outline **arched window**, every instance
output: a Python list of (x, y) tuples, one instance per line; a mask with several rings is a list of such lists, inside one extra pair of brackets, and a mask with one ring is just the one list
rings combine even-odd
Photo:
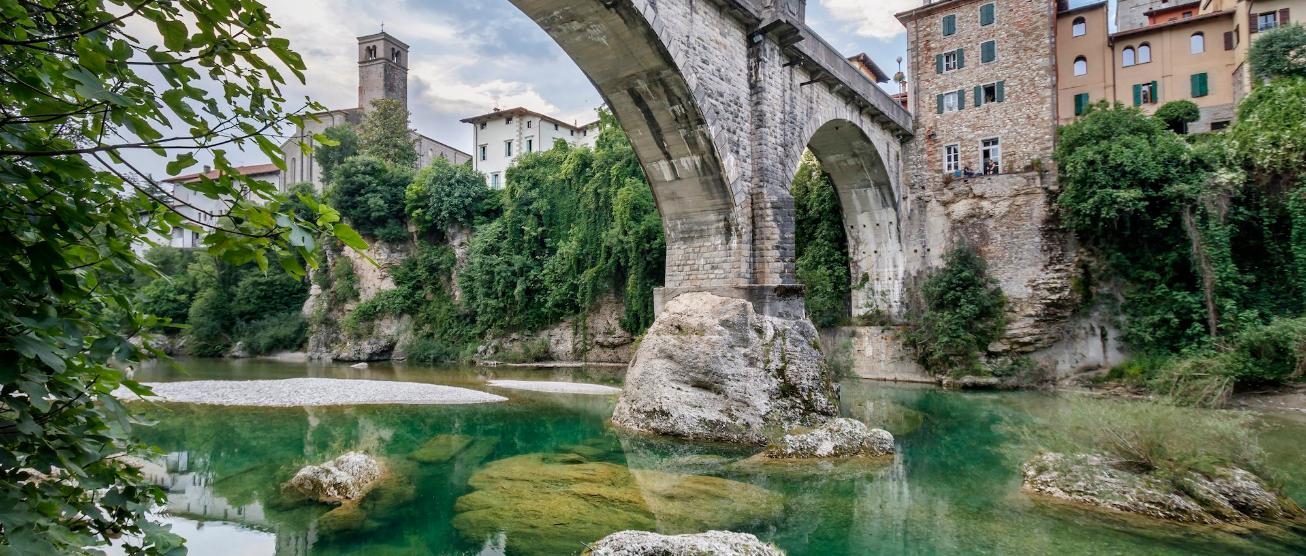
[(1150, 46), (1148, 43), (1143, 43), (1138, 48), (1138, 52), (1137, 61), (1139, 64), (1150, 63), (1151, 59)]
[(1201, 32), (1197, 32), (1192, 35), (1190, 39), (1190, 54), (1200, 54), (1204, 52), (1205, 48), (1204, 34)]
[(1132, 47), (1127, 47), (1123, 50), (1122, 57), (1122, 64), (1125, 68), (1136, 64), (1135, 49)]
[(1088, 70), (1088, 64), (1086, 58), (1081, 56), (1074, 59), (1073, 70), (1075, 76), (1082, 76), (1087, 74)]
[(1086, 34), (1086, 20), (1082, 17), (1077, 17), (1072, 23), (1072, 36), (1077, 37), (1082, 36)]

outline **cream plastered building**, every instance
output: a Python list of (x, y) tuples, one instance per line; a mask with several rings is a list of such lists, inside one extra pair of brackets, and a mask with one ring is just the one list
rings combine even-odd
[(503, 188), (506, 183), (508, 169), (521, 155), (550, 149), (559, 140), (575, 146), (593, 147), (598, 135), (598, 121), (581, 125), (570, 124), (550, 116), (520, 107), (500, 110), (460, 120), (473, 126), (473, 167), (484, 174), (488, 185), (494, 189)]

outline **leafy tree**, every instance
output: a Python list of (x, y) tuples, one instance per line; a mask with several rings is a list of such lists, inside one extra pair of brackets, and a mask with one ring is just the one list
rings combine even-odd
[(1154, 116), (1166, 124), (1169, 129), (1177, 133), (1186, 133), (1187, 125), (1200, 120), (1200, 109), (1194, 102), (1186, 100), (1170, 101), (1163, 105), (1155, 112)]
[(328, 201), (339, 210), (341, 215), (363, 234), (388, 242), (398, 242), (406, 240), (408, 236), (405, 221), (406, 216), (404, 201), (405, 190), (412, 179), (412, 171), (388, 164), (379, 159), (368, 156), (357, 156), (347, 160), (336, 169), (334, 182), (327, 192)]
[(409, 115), (403, 104), (393, 99), (374, 100), (371, 107), (365, 114), (358, 133), (359, 154), (369, 156), (401, 168), (415, 169), (419, 158), (412, 133), (409, 127)]
[(1254, 76), (1257, 80), (1272, 79), (1280, 77), (1306, 77), (1306, 28), (1299, 24), (1280, 27), (1260, 34), (1252, 45), (1248, 54), (1248, 59)]
[(429, 167), (419, 171), (412, 183), (407, 187), (405, 196), (408, 215), (422, 232), (442, 234), (450, 226), (472, 226), (478, 218), (492, 210), (492, 193), (486, 183), (484, 175), (465, 164), (455, 165), (440, 157)]
[(353, 126), (345, 124), (330, 127), (323, 131), (323, 135), (337, 144), (325, 144), (317, 146), (314, 152), (315, 158), (321, 169), (321, 175), (324, 183), (332, 183), (335, 169), (347, 159), (358, 154), (360, 139)]
[(795, 208), (795, 235), (797, 252), (796, 271), (798, 281), (806, 286), (806, 303), (808, 314), (815, 324), (822, 327), (837, 325), (849, 317), (851, 281), (849, 275), (849, 261), (841, 207), (837, 192), (811, 152), (804, 154), (792, 186)]
[[(303, 273), (302, 261), (316, 265), (315, 238), (332, 232), (357, 249), (366, 245), (328, 208), (313, 204), (311, 220), (282, 214), (284, 200), (273, 185), (238, 175), (226, 155), (229, 149), (256, 146), (277, 162), (280, 148), (265, 133), (285, 122), (302, 122), (300, 114), (287, 115), (280, 91), (288, 74), (303, 80), (304, 63), (279, 37), (265, 7), (256, 0), (212, 2), (4, 2), (0, 40), (0, 216), (0, 360), (0, 548), (8, 554), (82, 553), (116, 538), (128, 553), (177, 553), (181, 541), (146, 514), (166, 496), (120, 455), (149, 455), (148, 449), (130, 439), (134, 417), (112, 393), (122, 385), (141, 395), (149, 392), (109, 362), (133, 365), (155, 349), (134, 344), (131, 337), (160, 323), (135, 304), (135, 273), (158, 274), (158, 270), (132, 250), (153, 234), (169, 237), (175, 227), (208, 232), (208, 251), (228, 261)], [(223, 213), (199, 222), (169, 208), (175, 200), (136, 165), (142, 157), (163, 156), (172, 175), (198, 163), (197, 151), (210, 156), (219, 176), (192, 185), (201, 195), (229, 200)], [(204, 88), (205, 83), (221, 83), (214, 93)]]
[(971, 248), (962, 245), (945, 254), (943, 267), (931, 272), (921, 288), (920, 307), (914, 307), (910, 325), (905, 335), (906, 342), (915, 351), (918, 362), (929, 371), (936, 374), (968, 375), (985, 374), (980, 357), (991, 343), (1000, 338), (1005, 326), (1005, 298), (996, 280), (989, 275), (985, 261)]
[(1230, 133), (1230, 147), (1235, 157), (1242, 162), (1262, 180), (1276, 180), (1288, 184), (1296, 184), (1306, 176), (1306, 77), (1277, 79), (1256, 89), (1238, 106), (1238, 120)]

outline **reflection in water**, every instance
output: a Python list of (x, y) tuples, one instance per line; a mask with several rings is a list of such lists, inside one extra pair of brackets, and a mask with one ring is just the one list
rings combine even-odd
[[(227, 554), (532, 554), (579, 548), (607, 529), (638, 526), (671, 532), (735, 515), (734, 526), (782, 546), (791, 555), (1124, 553), (1170, 554), (1281, 553), (1304, 541), (1237, 536), (1037, 506), (1019, 492), (1018, 463), (1024, 458), (1010, 437), (1010, 425), (1050, 413), (1057, 400), (1041, 394), (978, 395), (851, 381), (843, 386), (841, 402), (847, 413), (898, 432), (899, 453), (891, 460), (870, 465), (760, 466), (746, 462), (750, 449), (617, 434), (606, 425), (615, 397), (510, 392), (508, 403), (467, 406), (379, 406), (299, 409), (156, 406), (143, 410), (160, 424), (140, 432), (143, 440), (162, 446), (170, 455), (148, 468), (149, 477), (168, 489), (168, 511), (196, 555), (213, 548), (238, 547)], [(317, 520), (330, 508), (314, 506), (289, 507), (278, 503), (278, 486), (303, 465), (323, 461), (354, 448), (386, 458), (407, 488), (372, 495), (359, 506), (364, 515), (355, 529), (336, 531), (320, 527)], [(427, 369), (378, 366), (360, 377), (347, 368), (313, 367), (318, 376), (437, 382), (485, 389), (488, 378), (536, 378), (613, 383), (621, 379), (607, 371), (545, 371), (545, 377), (520, 369)], [(1267, 443), (1272, 461), (1287, 472), (1287, 493), (1301, 497), (1304, 473), (1300, 445), (1306, 422), (1267, 420)], [(247, 379), (303, 376), (303, 365), (263, 363), (227, 369)], [(205, 362), (189, 378), (216, 378), (224, 370), (221, 363)], [(742, 508), (722, 490), (753, 495), (757, 508)], [(476, 493), (496, 491), (509, 493), (508, 501)], [(766, 511), (764, 500), (783, 505), (779, 512)], [(629, 520), (610, 508), (629, 508)], [(547, 526), (522, 533), (537, 520)]]

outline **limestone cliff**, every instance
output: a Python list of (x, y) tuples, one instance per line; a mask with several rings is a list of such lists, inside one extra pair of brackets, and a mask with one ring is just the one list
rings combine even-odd
[(325, 264), (313, 272), (310, 294), (303, 311), (310, 324), (310, 333), (306, 350), (310, 359), (342, 361), (378, 361), (404, 358), (404, 349), (411, 336), (411, 318), (407, 316), (381, 316), (364, 331), (345, 330), (343, 324), (348, 316), (360, 303), (395, 287), (391, 273), (415, 250), (410, 243), (390, 244), (373, 241), (364, 255), (349, 249), (326, 250)]

